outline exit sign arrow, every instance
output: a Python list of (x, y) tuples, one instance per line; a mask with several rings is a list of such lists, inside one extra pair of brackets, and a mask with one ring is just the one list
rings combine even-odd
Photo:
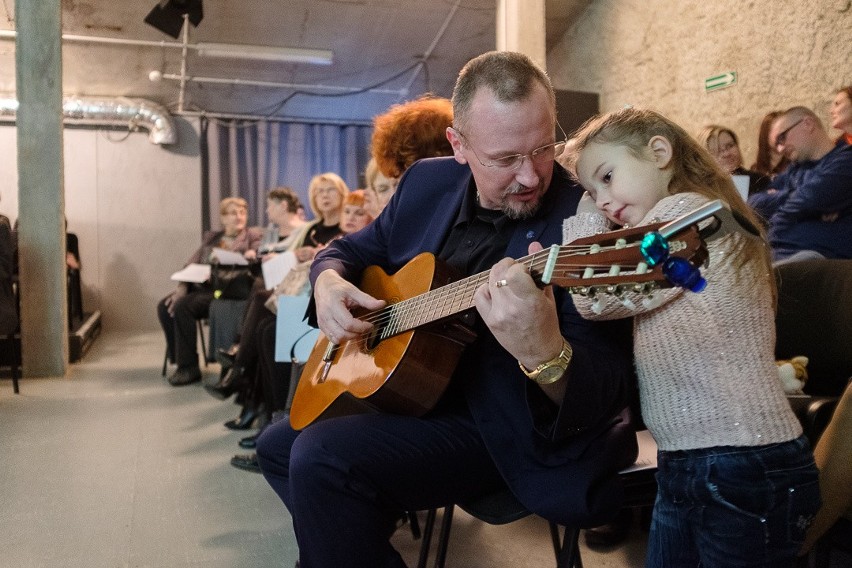
[(728, 72), (705, 79), (704, 83), (705, 91), (707, 92), (724, 88), (734, 85), (737, 81), (737, 72), (733, 71)]

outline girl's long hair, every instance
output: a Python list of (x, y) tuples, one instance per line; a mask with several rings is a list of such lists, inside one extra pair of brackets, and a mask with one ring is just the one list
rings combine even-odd
[(587, 121), (575, 134), (570, 145), (570, 154), (567, 159), (569, 169), (576, 176), (576, 161), (583, 149), (590, 143), (623, 145), (638, 159), (647, 159), (648, 142), (655, 136), (661, 136), (667, 139), (672, 147), (672, 158), (668, 167), (673, 171), (668, 188), (669, 194), (692, 192), (703, 195), (711, 200), (721, 199), (729, 205), (732, 211), (748, 221), (760, 231), (760, 239), (739, 238), (734, 246), (737, 257), (734, 263), (738, 270), (749, 260), (757, 260), (765, 269), (774, 294), (774, 280), (772, 276), (771, 259), (762, 220), (744, 201), (736, 189), (730, 174), (722, 170), (710, 153), (704, 148), (681, 127), (655, 111), (628, 107), (621, 110), (595, 117)]

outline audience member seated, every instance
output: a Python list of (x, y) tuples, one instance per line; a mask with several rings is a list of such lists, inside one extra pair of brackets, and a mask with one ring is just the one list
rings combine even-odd
[[(66, 239), (67, 295), (68, 323), (69, 330), (74, 330), (83, 323), (82, 288), (80, 269), (81, 264), (78, 238), (76, 234), (67, 232), (68, 222), (65, 218)], [(13, 255), (13, 274), (18, 275), (18, 254), (17, 250), (18, 220), (16, 219), (11, 232), (14, 250)], [(6, 216), (0, 215), (0, 223), (8, 224), (9, 220)]]
[(789, 109), (775, 119), (770, 130), (770, 137), (774, 145), (791, 163), (787, 170), (773, 179), (770, 189), (749, 199), (749, 204), (770, 224), (768, 233), (774, 261), (788, 261), (809, 258), (852, 258), (852, 151), (852, 146), (835, 144), (826, 132), (820, 119), (809, 108), (797, 106)]
[(398, 180), (397, 178), (389, 178), (379, 171), (375, 158), (371, 158), (368, 162), (365, 171), (365, 208), (371, 216), (376, 217), (385, 207), (395, 191)]
[[(174, 291), (161, 300), (157, 307), (158, 317), (166, 338), (169, 360), (178, 366), (175, 371), (167, 380), (173, 386), (187, 385), (201, 380), (201, 371), (198, 363), (196, 320), (207, 317), (210, 304), (214, 296), (213, 288), (209, 281), (201, 284), (179, 283)], [(256, 250), (262, 238), (262, 230), (258, 228), (247, 228), (247, 203), (244, 199), (231, 197), (220, 202), (220, 215), (222, 230), (208, 232), (204, 235), (201, 247), (188, 259), (188, 264), (195, 263), (204, 264), (213, 261), (213, 248), (216, 247), (244, 254)]]
[[(223, 360), (225, 368), (217, 384), (205, 385), (206, 390), (215, 397), (224, 399), (239, 391), (237, 403), (243, 406), (238, 417), (228, 421), (225, 425), (229, 428), (240, 430), (250, 428), (258, 417), (263, 424), (271, 411), (262, 408), (262, 394), (256, 386), (257, 342), (256, 334), (261, 321), (275, 316), (263, 306), (273, 292), (256, 288), (251, 296), (240, 331), (238, 345), (230, 353), (232, 363)], [(329, 172), (313, 176), (309, 186), (309, 202), (316, 219), (293, 233), (292, 238), (288, 246), (294, 253), (299, 263), (309, 265), (316, 253), (329, 241), (341, 234), (340, 221), (344, 201), (349, 194), (348, 185), (336, 174)]]
[[(376, 173), (380, 176), (374, 187), (378, 195), (379, 206), (376, 213), (380, 212), (387, 204), (396, 189), (396, 183), (408, 167), (419, 159), (452, 155), (452, 148), (446, 136), (446, 129), (452, 125), (453, 114), (451, 100), (439, 97), (425, 96), (413, 101), (392, 106), (388, 111), (374, 118), (374, 127), (371, 143), (372, 160), (377, 168)], [(388, 191), (382, 191), (381, 177), (392, 181), (392, 186), (388, 187)], [(368, 187), (373, 173), (369, 163), (366, 174)]]
[(270, 223), (266, 230), (261, 244), (257, 251), (257, 256), (262, 258), (274, 254), (293, 250), (302, 244), (298, 241), (299, 229), (305, 226), (306, 222), (298, 216), (297, 211), (302, 207), (301, 202), (295, 192), (290, 187), (279, 187), (270, 191), (267, 196), (267, 205), (266, 212)]
[[(268, 192), (266, 209), (269, 223), (257, 252), (247, 250), (246, 257), (250, 259), (260, 258), (262, 263), (271, 260), (279, 253), (289, 251), (295, 248), (300, 228), (307, 223), (295, 214), (301, 206), (299, 198), (290, 187), (278, 187)], [(241, 300), (232, 300), (214, 299), (210, 306), (209, 313), (210, 330), (208, 355), (220, 360), (228, 355), (232, 346), (239, 337), (239, 333), (251, 294), (264, 290), (264, 279), (258, 277), (248, 298)], [(232, 358), (227, 364), (232, 363)]]
[[(396, 188), (396, 181), (415, 161), (425, 158), (452, 155), (452, 147), (447, 138), (446, 129), (452, 126), (452, 102), (447, 98), (423, 97), (414, 101), (393, 106), (384, 114), (377, 116), (374, 120), (374, 130), (371, 143), (372, 157), (365, 173), (368, 189), (373, 183), (380, 197), (374, 201), (369, 191), (365, 192), (364, 208), (374, 217), (387, 205)], [(266, 395), (268, 408), (282, 413), (286, 408), (291, 372), (290, 363), (278, 363), (274, 362), (275, 326), (268, 322), (261, 336), (260, 366), (265, 371), (260, 375), (264, 382), (263, 391)], [(259, 471), (255, 454), (234, 455), (231, 462), (235, 467), (255, 472)], [(254, 447), (256, 436), (241, 440), (241, 446), (247, 448)], [(387, 190), (381, 187), (387, 179)], [(274, 300), (266, 305), (272, 309)]]
[[(276, 365), (274, 360), (276, 333), (277, 307), (277, 298), (281, 295), (307, 295), (311, 292), (308, 278), (311, 262), (307, 261), (292, 269), (264, 305), (264, 312), (257, 318), (253, 335), (255, 341), (254, 350), (256, 357), (256, 371), (251, 377), (251, 389), (261, 395), (264, 414), (261, 419), (257, 433), (240, 441), (240, 447), (253, 448), (257, 437), (271, 421), (274, 411), (284, 411), (289, 390), (290, 369), (288, 364)], [(364, 190), (356, 190), (345, 196), (340, 226), (344, 235), (354, 233), (362, 229), (373, 220), (364, 207)], [(234, 465), (246, 470), (237, 459)]]
[(773, 145), (769, 137), (770, 129), (775, 118), (782, 114), (782, 111), (771, 111), (765, 115), (760, 125), (757, 146), (756, 160), (749, 169), (762, 174), (770, 178), (774, 178), (778, 174), (784, 171), (789, 164), (789, 162)]
[(836, 142), (843, 143), (847, 145), (852, 144), (852, 84), (840, 89), (836, 94), (831, 107), (831, 127), (843, 131)]
[(722, 169), (733, 176), (737, 175), (748, 176), (749, 180), (747, 197), (768, 189), (770, 178), (759, 172), (747, 170), (743, 167), (743, 161), (736, 134), (730, 129), (722, 126), (714, 125), (708, 125), (701, 130), (697, 137), (698, 141), (708, 150)]

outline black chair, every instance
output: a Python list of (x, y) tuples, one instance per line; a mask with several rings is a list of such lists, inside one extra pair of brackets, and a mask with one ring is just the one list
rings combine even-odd
[(19, 306), (14, 271), (15, 242), (10, 228), (7, 223), (0, 223), (0, 336), (4, 345), (2, 356), (3, 363), (11, 367), (11, 375), (14, 393), (19, 394), (19, 376), (20, 356), (18, 330), (19, 332)]
[[(805, 386), (806, 397), (791, 397), (790, 401), (812, 445), (816, 445), (831, 420), (841, 396), (852, 377), (852, 260), (814, 260), (781, 264), (775, 270), (778, 287), (778, 297), (776, 358), (785, 359), (802, 354), (809, 358), (808, 369), (809, 380)], [(852, 523), (841, 518), (816, 544), (804, 565), (812, 561), (815, 568), (827, 568), (832, 565), (833, 553), (842, 550), (849, 556), (852, 551)]]
[[(454, 507), (458, 506), (472, 516), (489, 524), (498, 525), (507, 524), (533, 514), (523, 506), (508, 489), (496, 493), (490, 494), (470, 502), (451, 505), (444, 508), (443, 517), (436, 553), (435, 568), (444, 568), (451, 529)], [(624, 508), (652, 507), (656, 497), (656, 443), (646, 429), (636, 433), (639, 446), (639, 457), (636, 464), (620, 473), (625, 492)], [(582, 561), (578, 541), (580, 532), (583, 527), (565, 527), (564, 534), (560, 536), (560, 527), (556, 524), (549, 521), (549, 531), (554, 551), (557, 568), (582, 568)], [(418, 564), (418, 568), (426, 568), (430, 551), (431, 541), (437, 514), (435, 510), (428, 510), (425, 522)]]
[(776, 266), (775, 271), (778, 287), (778, 307), (776, 319), (776, 359), (788, 359), (797, 355), (805, 355), (810, 359), (807, 367), (809, 379), (805, 387), (805, 393), (814, 396), (840, 397), (852, 373), (852, 300), (852, 260), (830, 260), (826, 259), (787, 263)]

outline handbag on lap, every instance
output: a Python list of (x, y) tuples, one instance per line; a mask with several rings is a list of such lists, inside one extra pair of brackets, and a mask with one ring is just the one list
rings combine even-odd
[(247, 265), (237, 265), (213, 264), (211, 268), (211, 281), (214, 291), (214, 297), (218, 299), (245, 300), (249, 297), (255, 278), (249, 266)]

